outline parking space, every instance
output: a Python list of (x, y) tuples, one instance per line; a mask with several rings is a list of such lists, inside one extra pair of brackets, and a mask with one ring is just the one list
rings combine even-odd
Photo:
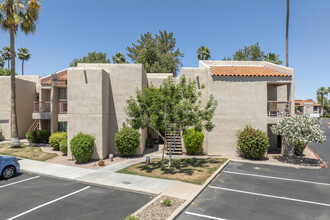
[(99, 218), (116, 219), (120, 220), (137, 210), (152, 199), (153, 197), (148, 195), (94, 186), (90, 186), (83, 184), (57, 179), (22, 173), (8, 180), (0, 180), (0, 219), (95, 219)]
[(220, 220), (225, 219), (231, 220), (238, 219), (254, 220), (273, 219), (329, 219), (330, 213), (330, 178), (327, 171), (323, 170), (307, 169), (301, 169), (263, 165), (233, 162), (228, 165), (224, 170), (197, 198), (178, 218), (179, 220), (210, 219)]

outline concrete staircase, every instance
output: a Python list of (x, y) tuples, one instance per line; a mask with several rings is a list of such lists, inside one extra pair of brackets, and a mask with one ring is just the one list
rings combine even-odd
[(172, 155), (182, 155), (183, 151), (182, 152), (182, 147), (181, 132), (179, 131), (172, 131), (169, 129), (167, 129), (165, 135), (166, 140), (167, 144), (166, 149), (166, 154), (170, 154), (171, 149), (172, 151)]
[(28, 130), (28, 131), (32, 131), (40, 129), (39, 128), (39, 120), (38, 119), (34, 120), (34, 121)]

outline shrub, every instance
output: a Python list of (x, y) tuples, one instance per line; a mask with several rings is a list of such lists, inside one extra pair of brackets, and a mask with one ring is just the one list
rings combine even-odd
[(81, 163), (83, 162), (87, 162), (91, 160), (94, 149), (94, 142), (95, 138), (93, 136), (86, 134), (80, 133), (74, 137), (70, 142), (70, 147), (73, 155), (76, 161)]
[(65, 132), (55, 132), (57, 133), (53, 133), (49, 138), (49, 144), (51, 144), (51, 145), (54, 149), (55, 150), (59, 150), (60, 148), (60, 144), (61, 140), (66, 139), (67, 139), (67, 133)]
[(136, 130), (132, 128), (128, 127), (124, 127), (115, 134), (115, 142), (118, 150), (121, 156), (131, 156), (135, 154), (139, 146), (140, 142), (140, 133)]
[(130, 215), (126, 217), (125, 220), (139, 220), (139, 218), (132, 215)]
[(306, 147), (307, 144), (303, 141), (298, 141), (300, 140), (296, 139), (294, 141), (294, 151), (295, 155), (300, 156), (302, 156), (303, 152)]
[(164, 205), (167, 206), (171, 206), (171, 200), (168, 198), (166, 198), (163, 202)]
[(48, 143), (49, 138), (50, 134), (50, 131), (48, 130), (36, 130), (34, 131), (30, 131), (26, 133), (26, 137), (30, 143)]
[(186, 129), (184, 136), (183, 136), (185, 147), (187, 151), (187, 154), (192, 155), (193, 155), (197, 154), (200, 150), (201, 149), (204, 138), (204, 136), (203, 132), (195, 130), (196, 129), (188, 129), (187, 131)]
[(251, 126), (246, 126), (243, 131), (239, 133), (237, 142), (238, 150), (243, 156), (243, 157), (251, 159), (261, 159), (264, 154), (265, 154), (269, 147), (269, 141), (267, 133), (262, 131), (258, 129), (251, 128)]
[(66, 139), (64, 139), (60, 141), (60, 150), (63, 154), (67, 154), (67, 146), (68, 140)]

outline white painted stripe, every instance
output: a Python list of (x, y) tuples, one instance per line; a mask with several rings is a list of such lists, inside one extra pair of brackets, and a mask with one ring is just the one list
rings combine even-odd
[(219, 220), (228, 220), (226, 219), (220, 218), (206, 215), (200, 214), (190, 212), (186, 211), (188, 212), (185, 212), (185, 214), (196, 216), (210, 219)]
[(13, 185), (27, 181), (34, 179), (39, 178), (39, 176), (34, 176), (36, 177), (33, 177), (19, 181), (8, 184), (1, 186), (0, 187), (1, 188), (2, 188)]
[(253, 174), (244, 173), (228, 171), (221, 171), (224, 173), (234, 174), (241, 175), (257, 177), (273, 179), (283, 180), (288, 181), (300, 182), (305, 183), (315, 184), (319, 185), (330, 186), (330, 184), (328, 183), (324, 183), (318, 182), (308, 181), (297, 179), (283, 178), (279, 177), (269, 176)]
[(22, 216), (31, 212), (38, 209), (53, 203), (63, 199), (72, 195), (76, 194), (89, 188), (91, 187), (89, 186), (88, 186), (84, 188), (74, 192), (61, 197), (53, 200), (49, 202), (43, 204), (31, 209), (24, 212), (8, 219), (8, 220), (12, 220)]
[(265, 197), (274, 198), (279, 199), (292, 201), (305, 203), (317, 205), (330, 207), (330, 204), (316, 202), (305, 200), (296, 199), (292, 198), (276, 196), (272, 195), (256, 193), (252, 192), (238, 190), (227, 188), (220, 187), (208, 186), (211, 188), (223, 190), (228, 191), (236, 192), (246, 194), (255, 195)]

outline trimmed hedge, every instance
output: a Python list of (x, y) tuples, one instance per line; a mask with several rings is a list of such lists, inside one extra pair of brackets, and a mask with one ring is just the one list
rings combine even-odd
[(303, 141), (298, 141), (296, 138), (294, 141), (294, 152), (296, 156), (302, 156), (304, 149), (305, 149), (307, 144)]
[(115, 143), (119, 152), (121, 156), (131, 156), (135, 154), (139, 147), (140, 141), (140, 133), (136, 130), (132, 128), (128, 127), (124, 127), (115, 134)]
[(60, 150), (63, 154), (67, 154), (67, 150), (68, 140), (66, 139), (64, 139), (60, 141)]
[(30, 131), (26, 133), (26, 137), (30, 143), (48, 143), (48, 142), (50, 135), (50, 131), (48, 130), (37, 130), (33, 131)]
[(258, 129), (255, 129), (250, 126), (246, 126), (243, 131), (241, 131), (237, 137), (237, 142), (238, 150), (243, 156), (243, 157), (256, 160), (257, 159), (261, 159), (262, 157), (267, 151), (270, 145), (269, 144), (269, 139), (267, 133), (262, 131)]
[(67, 139), (67, 133), (65, 132), (55, 132), (57, 133), (53, 133), (49, 138), (49, 144), (51, 144), (51, 145), (54, 149), (55, 150), (60, 150), (60, 143), (63, 139)]
[(70, 142), (70, 147), (72, 154), (77, 162), (83, 163), (91, 160), (94, 149), (95, 142), (94, 144), (95, 139), (94, 137), (88, 134), (79, 133), (79, 134), (74, 137)]
[(200, 150), (202, 146), (204, 138), (204, 136), (203, 132), (195, 130), (196, 129), (189, 129), (187, 130), (186, 130), (184, 135), (183, 138), (186, 150), (188, 155), (193, 155), (197, 154)]

